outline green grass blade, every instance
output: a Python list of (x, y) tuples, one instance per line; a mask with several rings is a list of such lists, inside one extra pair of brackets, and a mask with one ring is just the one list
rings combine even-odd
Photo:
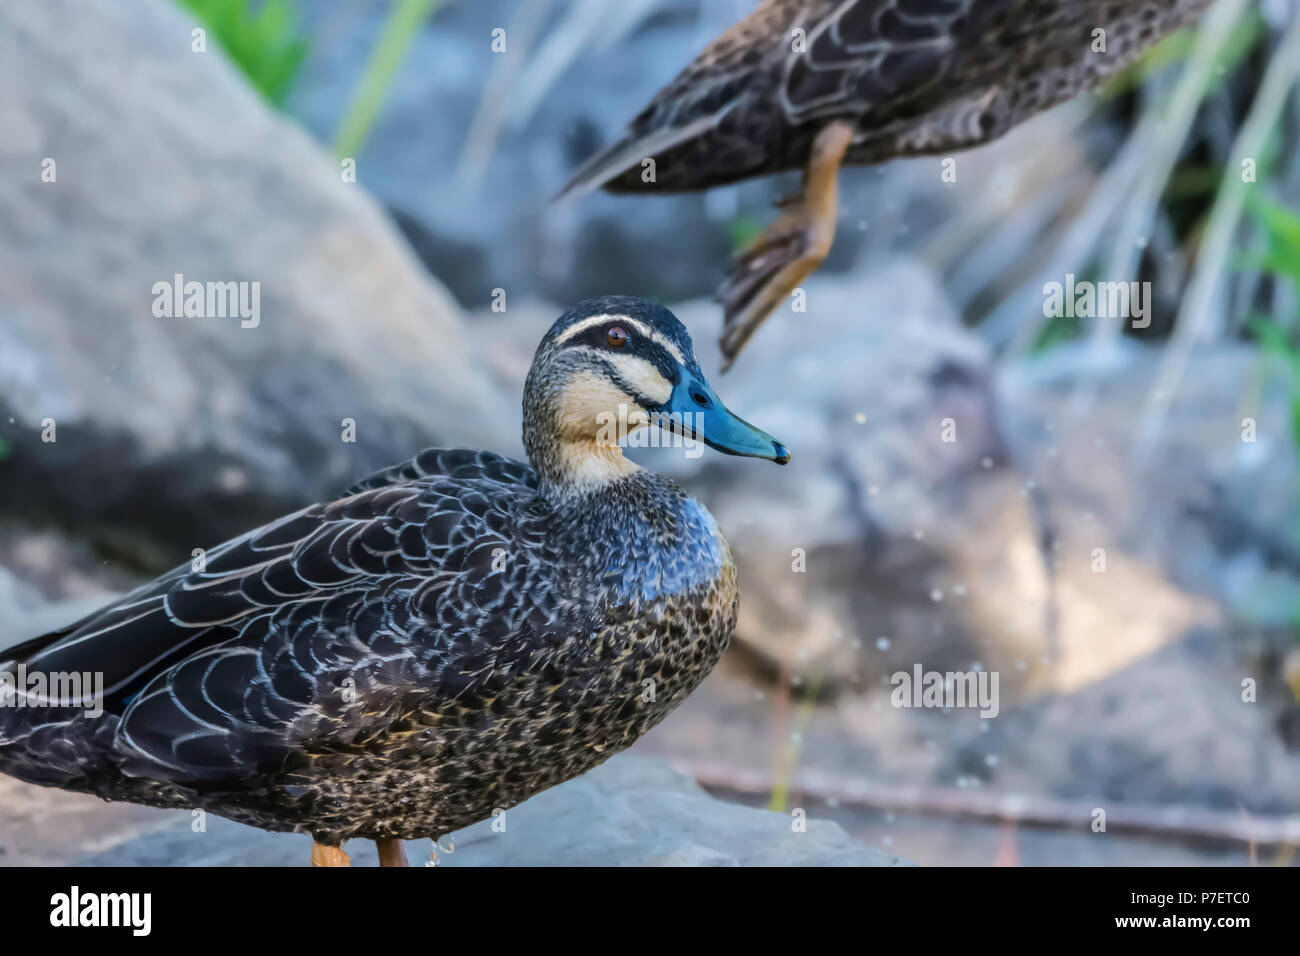
[(426, 19), (440, 4), (442, 0), (396, 0), (383, 28), (380, 38), (371, 54), (360, 82), (336, 135), (334, 150), (339, 157), (356, 157), (377, 119), (397, 71), (417, 34)]

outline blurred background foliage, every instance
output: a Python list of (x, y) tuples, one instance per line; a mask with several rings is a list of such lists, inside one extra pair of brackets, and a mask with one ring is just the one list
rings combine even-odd
[[(1082, 131), (1091, 178), (1072, 189), (1044, 177), (1015, 196), (1015, 215), (1002, 208), (992, 235), (979, 215), (954, 223), (934, 219), (929, 230), (900, 229), (893, 249), (918, 252), (944, 274), (966, 321), (1011, 358), (1091, 336), (1100, 347), (1117, 333), (1157, 341), (1170, 338), (1181, 323), (1187, 340), (1201, 337), (1207, 307), (1183, 296), (1194, 274), (1217, 298), (1225, 317), (1212, 322), (1212, 335), (1248, 339), (1297, 375), (1300, 350), (1300, 219), (1293, 210), (1300, 200), (1300, 107), (1286, 94), (1300, 74), (1300, 41), (1286, 0), (1226, 3), (1212, 31), (1183, 30), (1164, 41), (1087, 100), (1096, 120)], [(500, 5), (501, 21), (516, 29), (516, 53), (535, 67), (536, 88), (523, 90), (535, 102), (576, 62), (604, 44), (678, 14), (682, 4), (634, 0), (614, 19), (588, 1), (522, 0)], [(175, 0), (203, 21), (255, 89), (282, 109), (311, 45), (301, 0)], [(441, 9), (464, 0), (371, 0), (378, 31), (356, 71), (332, 140), (336, 156), (361, 155), (415, 42)], [(1157, 289), (1157, 320), (1142, 330), (1034, 314), (1039, 283), (1069, 272), (1096, 282), (1133, 275)], [(464, 161), (477, 134), (488, 130), (477, 160), (487, 164), (507, 123), (494, 99), (520, 94), (521, 84), (490, 75), (466, 139)], [(420, 220), (398, 204), (392, 210), (434, 272), (446, 280), (457, 271), (457, 237), (429, 238), (445, 224)], [(734, 211), (721, 217), (714, 260), (751, 243), (767, 222), (761, 211)], [(748, 2), (701, 2), (703, 23), (721, 23), (748, 10)], [(1232, 236), (1232, 253), (1205, 247), (1207, 231), (1216, 225)], [(315, 33), (327, 33), (318, 5), (310, 4)], [(1300, 381), (1295, 381), (1295, 427), (1300, 440)], [(658, 80), (666, 81), (681, 64), (664, 62)], [(1265, 96), (1268, 80), (1282, 95)], [(482, 305), (483, 289), (466, 304)]]
[(197, 18), (232, 59), (251, 84), (272, 104), (281, 105), (309, 49), (300, 29), (298, 12), (294, 0), (176, 0)]
[[(1267, 248), (1266, 253), (1208, 262), (1234, 303), (1248, 299), (1254, 315), (1294, 310), (1297, 290), (1293, 208), (1300, 193), (1295, 104), (1282, 97), (1268, 104), (1256, 104), (1262, 78), (1271, 71), (1294, 83), (1296, 43), (1284, 36), (1286, 2), (1236, 5), (1213, 36), (1186, 29), (1170, 37), (1089, 99), (1101, 122), (1087, 140), (1099, 169), (1122, 143), (1115, 131), (1129, 129), (1131, 147), (1145, 122), (1187, 131), (1178, 142), (1165, 138), (1152, 160), (1156, 166), (1167, 157), (1169, 170), (1132, 198), (1153, 201), (1153, 211), (1129, 216), (1118, 238), (1135, 242), (1128, 252), (1113, 245), (1120, 208), (1088, 219), (1092, 234), (1067, 243), (1063, 232), (1075, 218), (1076, 197), (1045, 188), (1041, 194), (1019, 197), (1023, 206), (1042, 220), (1034, 230), (1017, 221), (1008, 223), (991, 239), (1006, 252), (980, 288), (959, 287), (969, 324), (994, 320), (989, 334), (997, 345), (1006, 345), (1011, 333), (1005, 318), (1010, 299), (1004, 294), (1023, 273), (1027, 251), (1068, 244), (1070, 261), (1052, 260), (1080, 275), (1101, 279), (1119, 256), (1136, 255), (1142, 279), (1162, 290), (1177, 290), (1195, 262), (1216, 205), (1235, 181), (1241, 143), (1231, 133), (1241, 130), (1253, 105), (1267, 108), (1256, 120), (1269, 131), (1253, 160), (1261, 189), (1250, 193), (1250, 216), (1236, 238), (1239, 249)], [(300, 0), (175, 0), (204, 22), (253, 86), (277, 106), (283, 106), (310, 46)], [(380, 28), (356, 75), (332, 144), (337, 155), (347, 157), (363, 152), (373, 126), (379, 120), (412, 45), (441, 9), (464, 0), (381, 0)], [(500, 4), (503, 24), (514, 7), (523, 11), (527, 35), (515, 42), (535, 41), (536, 22), (549, 12), (556, 22), (551, 34), (519, 53), (532, 61), (545, 58), (542, 93), (593, 42), (592, 22), (612, 27), (585, 2), (558, 5), (548, 0)], [(636, 0), (624, 11), (617, 30), (652, 29), (658, 18), (674, 15), (681, 4)], [(1015, 337), (1037, 351), (1083, 334), (1075, 319), (1057, 319)], [(763, 215), (738, 211), (722, 223), (729, 250), (745, 246), (764, 227)], [(961, 256), (976, 250), (946, 246), (932, 250), (937, 264), (961, 272)], [(1177, 323), (1166, 307), (1163, 320), (1136, 335), (1167, 338)], [(1140, 170), (1133, 169), (1104, 185), (1111, 194), (1136, 185)], [(1259, 323), (1228, 322), (1222, 331), (1249, 336)], [(663, 62), (661, 80), (666, 82), (681, 64)], [(739, 1), (728, 8), (743, 16), (748, 4)], [(485, 100), (476, 121), (495, 108)], [(717, 23), (720, 3), (708, 4)], [(1133, 229), (1146, 218), (1149, 229)]]

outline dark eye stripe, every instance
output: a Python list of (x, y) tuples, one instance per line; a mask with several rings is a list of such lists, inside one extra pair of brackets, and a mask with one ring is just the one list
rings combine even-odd
[[(599, 327), (588, 332), (579, 338), (565, 344), (565, 348), (587, 353), (593, 358), (614, 354), (627, 354), (643, 358), (652, 365), (670, 382), (676, 383), (680, 376), (679, 365), (671, 354), (659, 343), (633, 333), (628, 345), (620, 349), (610, 348), (606, 343), (606, 327)], [(616, 375), (611, 364), (601, 361), (600, 365), (613, 379)]]

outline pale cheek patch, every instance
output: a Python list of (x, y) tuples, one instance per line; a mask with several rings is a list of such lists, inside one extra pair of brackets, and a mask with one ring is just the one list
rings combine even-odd
[(597, 438), (603, 433), (619, 438), (618, 422), (622, 420), (630, 431), (648, 423), (648, 415), (632, 398), (606, 378), (591, 372), (581, 372), (560, 392), (559, 417), (561, 466), (569, 480), (580, 486), (597, 485), (613, 481), (639, 470), (639, 466), (627, 459), (618, 445)]
[(605, 357), (611, 362), (625, 381), (633, 385), (637, 391), (656, 405), (661, 405), (667, 402), (671, 395), (673, 387), (671, 382), (661, 374), (653, 364), (641, 358), (629, 355), (615, 355)]
[(603, 376), (585, 371), (574, 376), (561, 392), (559, 404), (559, 425), (562, 438), (572, 442), (592, 441), (604, 429), (608, 430), (611, 421), (617, 423), (621, 411), (630, 426), (643, 418), (648, 425), (648, 416), (634, 399)]

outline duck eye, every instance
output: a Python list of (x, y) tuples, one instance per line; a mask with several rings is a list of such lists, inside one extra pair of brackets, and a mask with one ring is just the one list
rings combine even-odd
[(622, 326), (612, 326), (607, 331), (607, 344), (612, 348), (620, 349), (626, 346), (630, 339), (629, 333)]

